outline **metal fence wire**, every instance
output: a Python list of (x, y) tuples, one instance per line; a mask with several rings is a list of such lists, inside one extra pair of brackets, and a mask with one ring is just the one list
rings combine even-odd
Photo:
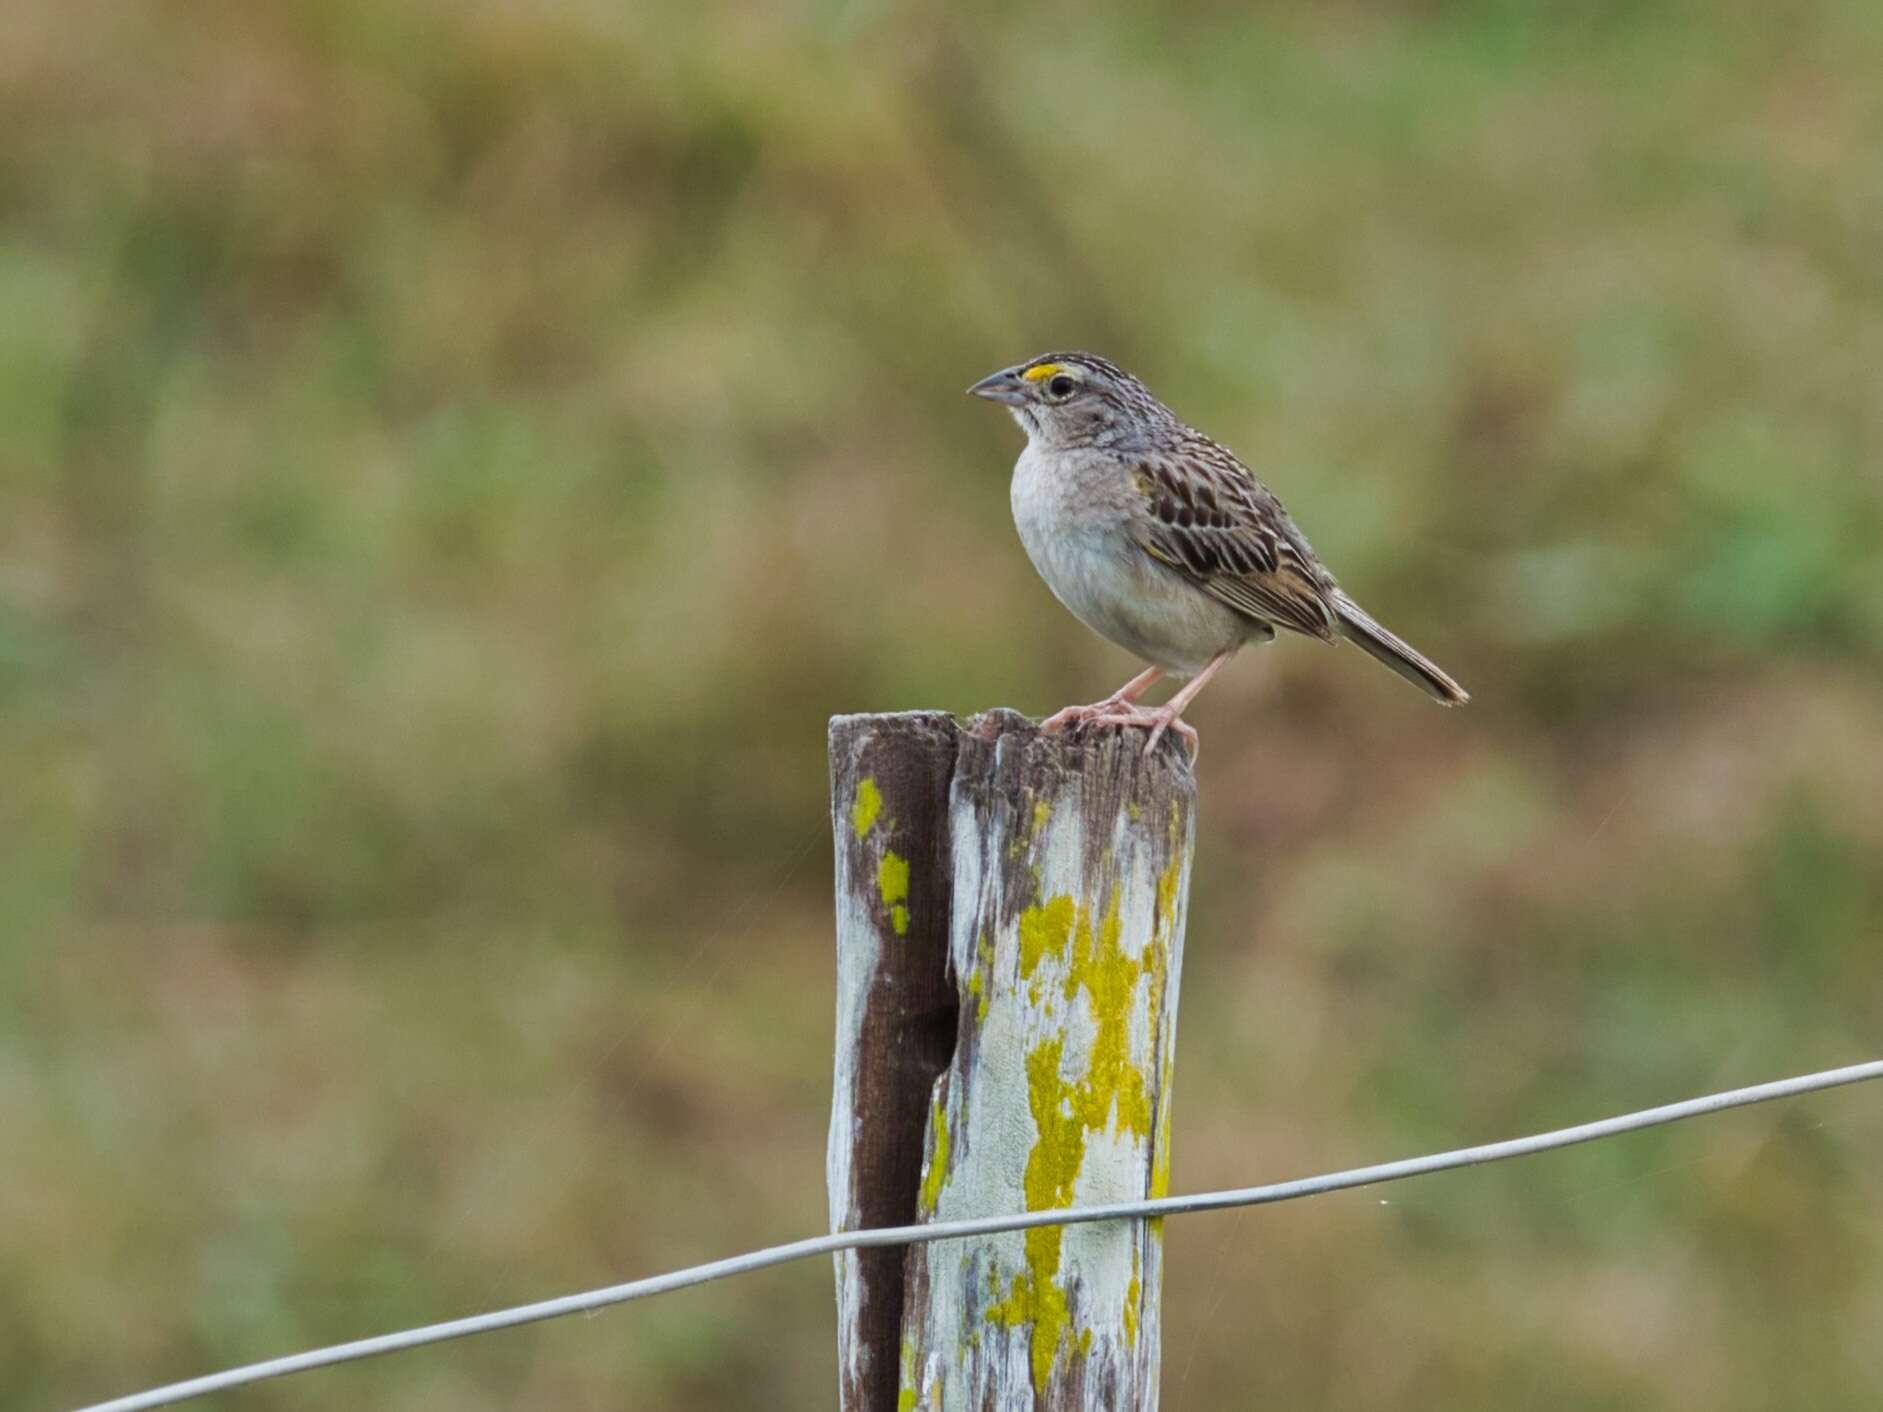
[(1272, 1184), (1148, 1200), (836, 1233), (812, 1237), (626, 1283), (254, 1363), (91, 1405), (77, 1412), (129, 1412), (178, 1404), (212, 1393), (301, 1372), (604, 1308), (788, 1263), (852, 1249), (913, 1244), (1023, 1230), (1033, 1227), (1156, 1218), (1282, 1202), (1532, 1155), (1737, 1108), (1883, 1078), (1883, 1059), (1708, 1095), (1534, 1135)]

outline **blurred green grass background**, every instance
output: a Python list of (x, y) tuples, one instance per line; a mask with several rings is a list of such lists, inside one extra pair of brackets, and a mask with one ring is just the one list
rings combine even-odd
[[(1053, 346), (1107, 351), (1261, 468), (1356, 595), (1463, 678), (1476, 701), (1446, 714), (1355, 654), (1292, 641), (1244, 658), (1198, 704), (1204, 825), (1191, 918), (1175, 1138), (1178, 1189), (1249, 1183), (1505, 1135), (1875, 1054), (1883, 992), (1883, 10), (1869, 0), (1410, 3), (1159, 7), (321, 0), (255, 5), (30, 0), (0, 10), (0, 1360), (0, 1408), (62, 1406), (237, 1362), (633, 1276), (820, 1229), (831, 1006), (823, 722), (834, 711), (1085, 701), (1134, 669), (1054, 605), (1018, 549), (1005, 502), (1017, 431), (960, 389), (992, 368)], [(1883, 1384), (1883, 1098), (1862, 1089), (1388, 1190), (1170, 1225), (1166, 1408), (1868, 1409)], [(820, 1264), (224, 1397), (223, 1408), (750, 1409), (833, 1405), (831, 1274)]]

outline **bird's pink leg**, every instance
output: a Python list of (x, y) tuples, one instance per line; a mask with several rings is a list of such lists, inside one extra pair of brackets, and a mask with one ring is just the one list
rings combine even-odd
[(1056, 731), (1070, 724), (1088, 721), (1102, 716), (1115, 717), (1124, 713), (1135, 713), (1141, 709), (1133, 703), (1163, 676), (1162, 668), (1151, 667), (1132, 679), (1106, 699), (1089, 705), (1068, 706), (1045, 720), (1040, 728), (1044, 731)]
[(1182, 712), (1231, 656), (1231, 652), (1225, 651), (1218, 654), (1193, 678), (1182, 687), (1162, 706), (1134, 719), (1135, 724), (1150, 724), (1152, 728), (1146, 744), (1146, 755), (1154, 751), (1165, 729), (1174, 729), (1190, 746), (1193, 759), (1201, 744), (1196, 732), (1180, 719)]
[(1133, 678), (1098, 705), (1104, 706), (1127, 705), (1133, 704), (1153, 685), (1164, 675), (1163, 669), (1153, 666)]

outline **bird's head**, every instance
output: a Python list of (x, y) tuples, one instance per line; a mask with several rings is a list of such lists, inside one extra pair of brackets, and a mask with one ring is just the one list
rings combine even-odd
[(1103, 358), (1088, 353), (1050, 353), (994, 373), (968, 388), (969, 393), (1007, 406), (1033, 443), (1053, 449), (1125, 445), (1154, 426), (1175, 419), (1137, 379)]

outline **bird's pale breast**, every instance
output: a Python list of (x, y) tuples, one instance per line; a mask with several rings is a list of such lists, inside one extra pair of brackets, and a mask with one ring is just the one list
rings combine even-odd
[(1144, 660), (1182, 677), (1194, 676), (1216, 654), (1270, 634), (1146, 554), (1130, 535), (1137, 491), (1126, 467), (1114, 456), (1061, 451), (1044, 457), (1030, 443), (1017, 461), (1010, 493), (1018, 533), (1032, 562), (1055, 596), (1086, 626)]

